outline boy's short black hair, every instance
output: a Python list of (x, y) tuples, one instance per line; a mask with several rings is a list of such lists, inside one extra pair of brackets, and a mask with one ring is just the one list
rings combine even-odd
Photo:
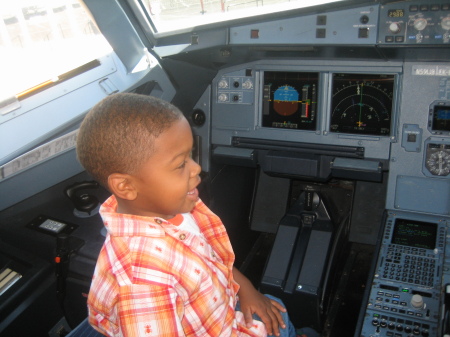
[(142, 164), (149, 159), (154, 150), (153, 146), (154, 140), (177, 120), (181, 119), (183, 115), (178, 108), (167, 102), (151, 96), (129, 93), (118, 93), (105, 98), (93, 107), (83, 120), (77, 136), (77, 155), (81, 164), (92, 177), (108, 189), (108, 178), (110, 174), (117, 173), (132, 174), (138, 170)]

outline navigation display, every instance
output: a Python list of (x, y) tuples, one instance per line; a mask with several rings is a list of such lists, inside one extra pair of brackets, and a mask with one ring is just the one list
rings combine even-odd
[(389, 136), (391, 127), (391, 116), (393, 100), (394, 86), (394, 75), (366, 74), (352, 74), (334, 73), (332, 81), (333, 93), (331, 111), (330, 132), (372, 135)]
[(435, 249), (436, 245), (437, 226), (435, 223), (431, 223), (418, 221), (402, 219), (396, 219), (395, 224), (392, 240), (393, 244), (403, 245), (418, 248), (431, 249)]
[(449, 132), (450, 130), (450, 106), (439, 105), (435, 105), (433, 110), (432, 123), (432, 131), (437, 132), (441, 131), (442, 132)]
[(316, 120), (318, 93), (319, 77), (319, 73), (299, 72), (269, 71), (265, 71), (263, 79), (262, 118), (262, 127), (293, 129), (308, 130), (316, 130)]

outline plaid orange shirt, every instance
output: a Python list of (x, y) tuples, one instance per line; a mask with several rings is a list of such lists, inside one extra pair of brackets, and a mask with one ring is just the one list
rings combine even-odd
[(234, 260), (234, 254), (225, 228), (219, 218), (209, 210), (200, 200), (191, 213), (199, 226), (202, 234), (196, 235), (189, 232), (180, 230), (170, 222), (163, 219), (115, 213), (118, 205), (113, 195), (102, 206), (100, 212), (108, 232), (105, 242), (98, 259), (88, 299), (89, 321), (98, 330), (107, 336), (124, 336), (128, 337), (151, 336), (171, 337), (180, 336), (214, 337), (237, 336), (267, 336), (263, 323), (256, 321), (250, 329), (246, 328), (243, 314), (235, 310), (239, 285), (234, 281), (232, 271)]

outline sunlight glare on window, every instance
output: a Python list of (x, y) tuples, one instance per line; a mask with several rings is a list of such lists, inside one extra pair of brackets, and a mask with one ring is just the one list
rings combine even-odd
[(345, 0), (142, 0), (145, 9), (156, 28), (157, 32), (163, 32), (170, 31), (224, 21), (270, 13), (286, 11), (292, 9), (309, 7), (334, 2), (343, 1)]
[(0, 101), (46, 81), (53, 80), (57, 76), (78, 67), (110, 52), (111, 48), (99, 31), (85, 8), (76, 0), (16, 0), (14, 1), (0, 1), (0, 53), (1, 57), (0, 68)]

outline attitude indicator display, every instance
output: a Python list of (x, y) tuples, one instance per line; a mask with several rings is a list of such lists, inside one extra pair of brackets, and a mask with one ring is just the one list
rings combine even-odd
[(264, 71), (262, 103), (262, 127), (308, 130), (316, 130), (317, 94), (319, 77), (318, 73), (300, 72)]
[(349, 74), (335, 73), (333, 75), (332, 86), (333, 94), (332, 98), (330, 132), (370, 135), (389, 136), (391, 128), (391, 120), (394, 89), (394, 75), (366, 74)]

